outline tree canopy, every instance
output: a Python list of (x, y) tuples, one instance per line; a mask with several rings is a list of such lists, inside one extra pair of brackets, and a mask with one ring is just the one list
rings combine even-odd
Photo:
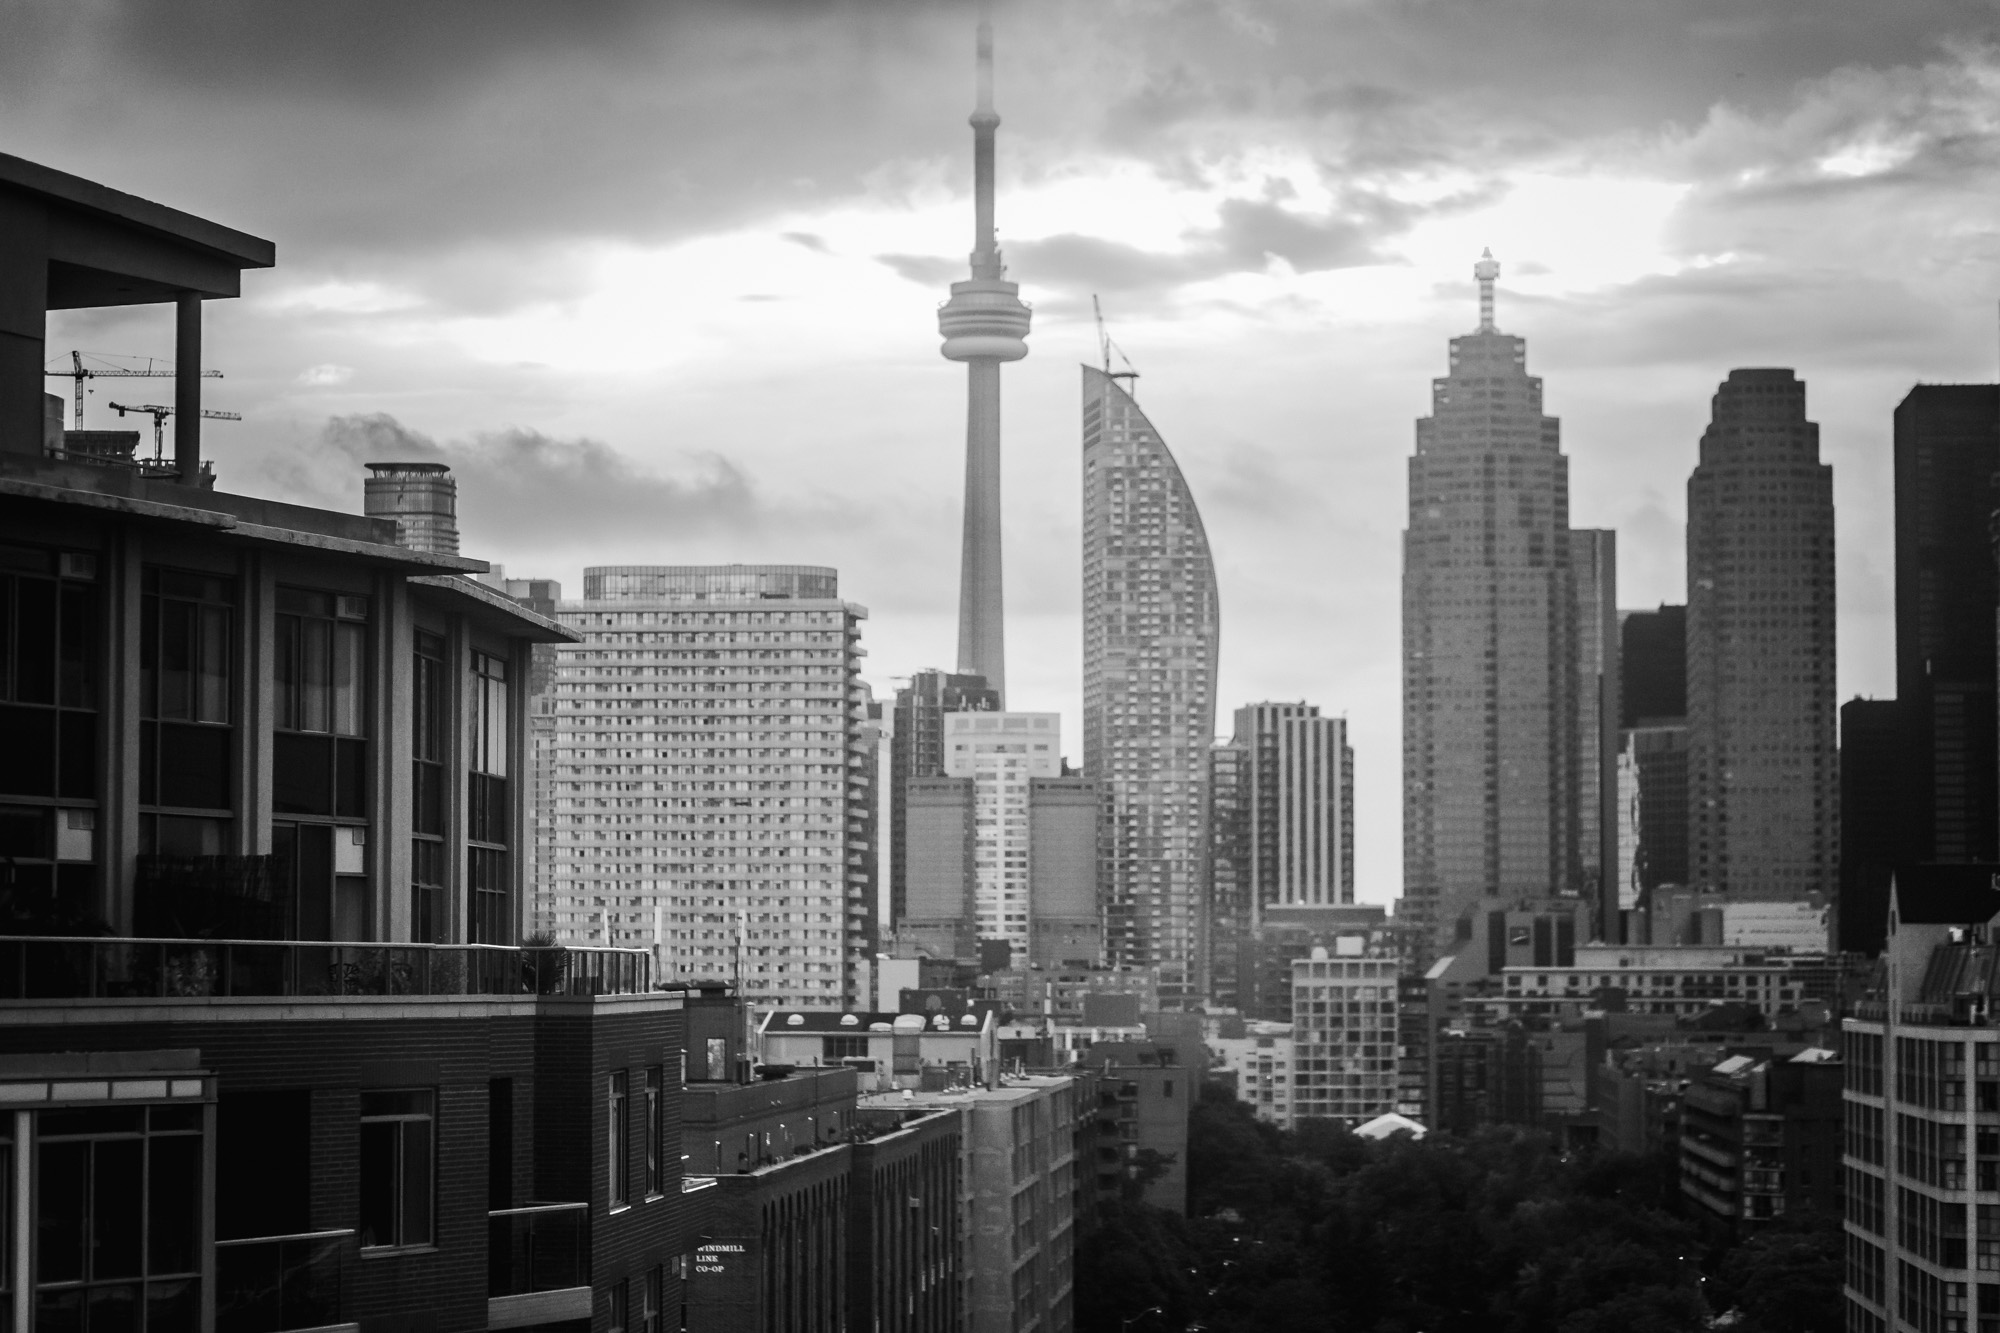
[(1825, 1219), (1758, 1234), (1737, 1246), (1709, 1239), (1678, 1213), (1670, 1163), (1627, 1155), (1559, 1152), (1546, 1133), (1500, 1126), (1463, 1138), (1365, 1140), (1330, 1122), (1309, 1122), (1293, 1134), (1259, 1122), (1223, 1088), (1208, 1087), (1192, 1110), (1188, 1149), (1191, 1216), (1183, 1218), (1128, 1201), (1108, 1206), (1078, 1251), (1076, 1311), (1079, 1333), (1306, 1333), (1699, 1333), (1718, 1312), (1736, 1310), (1735, 1333), (1833, 1333), (1840, 1328), (1839, 1224)]

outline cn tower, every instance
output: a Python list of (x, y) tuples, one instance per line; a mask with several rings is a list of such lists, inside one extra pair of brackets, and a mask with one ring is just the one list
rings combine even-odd
[(971, 278), (951, 284), (951, 298), (938, 309), (943, 357), (968, 365), (968, 402), (965, 500), (959, 613), (958, 672), (984, 676), (1005, 708), (1005, 665), (1002, 562), (1000, 440), (1000, 363), (1025, 358), (1031, 310), (1018, 299), (1018, 285), (1006, 280), (994, 228), (994, 144), (999, 118), (992, 108), (992, 25), (982, 16), (977, 35), (977, 105), (969, 121), (974, 133), (975, 197), (975, 245), (970, 257)]

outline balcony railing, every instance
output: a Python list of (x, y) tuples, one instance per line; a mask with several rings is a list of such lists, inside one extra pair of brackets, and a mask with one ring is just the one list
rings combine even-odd
[(418, 996), (586, 996), (644, 994), (650, 989), (650, 956), (643, 950), (487, 945), (363, 944), (280, 941), (98, 937), (0, 936), (0, 999)]
[(285, 1330), (318, 1328), (342, 1322), (341, 1281), (343, 1260), (357, 1233), (351, 1228), (293, 1235), (216, 1241), (216, 1333), (281, 1333)]
[(532, 1205), (489, 1212), (489, 1297), (503, 1297), (589, 1285), (587, 1202)]

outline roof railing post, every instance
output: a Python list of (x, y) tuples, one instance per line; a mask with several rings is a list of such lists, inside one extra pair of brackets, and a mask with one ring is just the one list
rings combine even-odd
[(175, 462), (179, 481), (187, 486), (199, 485), (201, 468), (201, 361), (202, 315), (200, 293), (184, 289), (176, 296)]

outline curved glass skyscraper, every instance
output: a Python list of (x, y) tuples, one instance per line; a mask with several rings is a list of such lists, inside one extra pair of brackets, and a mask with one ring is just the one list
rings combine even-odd
[(1118, 378), (1086, 365), (1082, 390), (1084, 670), (1084, 762), (1086, 775), (1100, 782), (1109, 805), (1104, 847), (1105, 952), (1110, 965), (1159, 966), (1161, 1007), (1182, 1008), (1198, 999), (1204, 969), (1202, 896), (1204, 780), (1215, 727), (1219, 608), (1214, 565), (1198, 509), (1173, 456)]

